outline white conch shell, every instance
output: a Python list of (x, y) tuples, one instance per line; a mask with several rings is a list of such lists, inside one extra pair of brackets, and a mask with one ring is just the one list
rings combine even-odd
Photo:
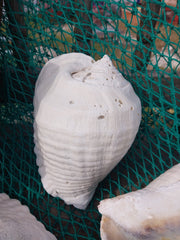
[(54, 236), (49, 232), (47, 231), (43, 225), (43, 224), (36, 220), (36, 219), (29, 211), (28, 207), (24, 205), (22, 205), (19, 201), (14, 199), (10, 199), (8, 195), (4, 193), (0, 193), (0, 239), (3, 240), (52, 240), (56, 240), (55, 236)]
[(180, 240), (180, 164), (178, 164), (157, 178), (157, 179), (153, 181), (146, 187), (144, 189), (129, 193), (110, 199), (102, 200), (98, 208), (102, 216), (100, 231), (102, 240), (142, 240), (146, 239), (151, 240)]
[(141, 116), (141, 105), (140, 101), (129, 82), (125, 80), (113, 65), (109, 57), (105, 55), (102, 59), (96, 62), (89, 56), (79, 53), (71, 53), (62, 55), (51, 60), (45, 65), (40, 74), (36, 84), (34, 103), (34, 130), (35, 152), (37, 156), (37, 164), (43, 185), (47, 192), (53, 196), (62, 198), (68, 204), (73, 204), (76, 208), (85, 209), (91, 199), (98, 184), (117, 164), (127, 152), (133, 142), (139, 127)]

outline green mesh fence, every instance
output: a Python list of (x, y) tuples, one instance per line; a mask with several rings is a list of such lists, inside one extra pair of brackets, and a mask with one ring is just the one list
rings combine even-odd
[[(97, 206), (100, 200), (108, 197), (112, 197), (141, 188), (172, 166), (180, 161), (179, 117), (180, 113), (180, 29), (179, 22), (180, 16), (179, 1), (169, 1), (171, 5), (163, 0), (145, 1), (139, 2), (121, 0), (117, 1), (109, 0), (99, 1), (77, 0), (73, 1), (39, 0), (7, 0), (0, 2), (0, 85), (0, 180), (0, 192), (6, 192), (11, 197), (19, 199), (22, 203), (28, 205), (32, 213), (59, 239), (100, 239), (99, 233), (100, 215), (97, 210)], [(72, 51), (82, 52), (90, 55), (97, 60), (105, 54), (109, 55), (118, 69), (132, 84), (142, 103), (142, 120), (138, 134), (131, 148), (124, 158), (105, 180), (100, 183), (90, 204), (85, 211), (78, 210), (71, 206), (67, 206), (61, 199), (52, 197), (46, 193), (42, 186), (33, 150), (34, 146), (33, 139), (33, 106), (32, 102), (36, 80), (41, 69), (46, 61), (58, 55)]]

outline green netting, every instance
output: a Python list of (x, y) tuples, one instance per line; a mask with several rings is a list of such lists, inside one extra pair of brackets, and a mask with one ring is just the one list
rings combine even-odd
[[(97, 210), (98, 203), (102, 199), (142, 188), (159, 175), (175, 164), (180, 161), (180, 139), (179, 135), (180, 129), (179, 125), (180, 107), (180, 29), (179, 22), (180, 16), (179, 1), (168, 1), (172, 3), (168, 6), (165, 0), (143, 1), (140, 5), (136, 1), (114, 0), (95, 1), (81, 0), (72, 1), (40, 0), (6, 0), (0, 2), (0, 69), (1, 73), (0, 80), (0, 163), (0, 192), (6, 192), (11, 197), (17, 198), (23, 203), (29, 206), (31, 212), (59, 239), (100, 239), (99, 234), (100, 215)], [(78, 210), (71, 206), (67, 206), (61, 199), (52, 197), (46, 193), (42, 186), (33, 150), (34, 146), (33, 139), (33, 106), (32, 102), (35, 83), (38, 75), (45, 62), (55, 56), (72, 51), (87, 53), (97, 60), (105, 54), (110, 56), (116, 66), (132, 84), (142, 103), (142, 120), (138, 134), (131, 148), (124, 158), (105, 180), (100, 183), (90, 204), (85, 211)]]

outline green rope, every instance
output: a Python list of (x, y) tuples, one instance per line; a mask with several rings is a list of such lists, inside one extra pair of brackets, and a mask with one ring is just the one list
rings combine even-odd
[[(88, 1), (62, 1), (48, 0), (44, 1), (22, 0), (6, 0), (3, 4), (0, 22), (0, 71), (1, 75), (0, 108), (0, 192), (5, 192), (29, 206), (31, 212), (59, 239), (90, 239), (95, 240), (100, 239), (99, 231), (100, 217), (97, 208), (100, 200), (108, 197), (112, 197), (142, 188), (169, 168), (180, 161), (180, 68), (180, 28), (179, 23), (180, 15), (179, 0), (175, 6), (167, 6), (165, 0), (143, 1), (140, 6), (136, 1), (113, 1), (109, 0), (99, 1), (91, 1), (90, 6)], [(73, 51), (83, 52), (88, 54), (97, 60), (107, 53), (117, 68), (132, 84), (142, 103), (142, 120), (138, 134), (130, 150), (124, 158), (105, 180), (100, 183), (91, 202), (85, 211), (78, 210), (71, 206), (67, 206), (61, 199), (50, 197), (43, 188), (38, 171), (34, 152), (33, 133), (33, 99), (35, 82), (42, 67), (47, 61), (56, 56)], [(167, 7), (170, 14), (170, 19), (167, 15)], [(160, 9), (154, 12), (154, 7)]]

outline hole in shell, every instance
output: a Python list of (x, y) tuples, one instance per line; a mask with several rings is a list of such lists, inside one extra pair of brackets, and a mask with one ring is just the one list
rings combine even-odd
[(71, 100), (70, 102), (69, 100), (69, 104), (73, 104), (75, 103)]
[(99, 117), (98, 115), (98, 119), (104, 119), (106, 117), (104, 115), (100, 115)]

